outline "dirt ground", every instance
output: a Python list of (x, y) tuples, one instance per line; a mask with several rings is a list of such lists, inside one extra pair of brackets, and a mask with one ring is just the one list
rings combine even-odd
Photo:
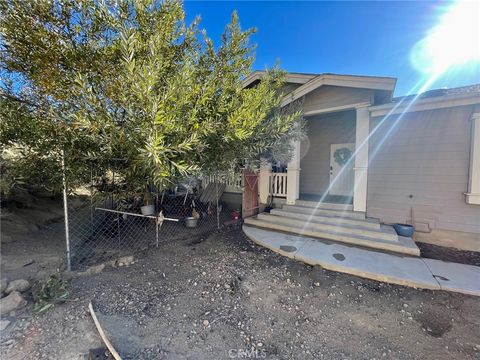
[[(420, 290), (380, 283), (305, 265), (280, 256), (256, 245), (245, 238), (239, 226), (213, 233), (210, 237), (168, 242), (137, 256), (137, 261), (128, 267), (108, 268), (98, 274), (71, 279), (69, 300), (40, 316), (31, 316), (31, 306), (16, 312), (10, 325), (1, 335), (1, 359), (85, 359), (89, 349), (101, 346), (101, 341), (88, 312), (88, 303), (92, 301), (100, 320), (123, 359), (229, 359), (234, 358), (303, 359), (480, 359), (480, 299), (458, 294)], [(2, 246), (2, 257), (9, 259), (8, 243)], [(59, 241), (52, 237), (51, 243)]]
[(454, 248), (450, 248), (441, 246), (419, 242), (416, 243), (419, 248), (421, 252), (421, 256), (425, 258), (429, 258), (441, 260), (449, 262), (453, 262), (465, 264), (469, 265), (480, 266), (480, 252), (460, 250)]
[(11, 280), (22, 278), (30, 280), (45, 277), (61, 268), (64, 262), (65, 241), (62, 204), (60, 200), (38, 199), (36, 203), (26, 208), (17, 208), (9, 209), (2, 206), (0, 219), (1, 231), (1, 277)]

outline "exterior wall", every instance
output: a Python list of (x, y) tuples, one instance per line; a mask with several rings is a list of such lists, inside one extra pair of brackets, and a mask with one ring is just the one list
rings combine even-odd
[(306, 96), (304, 104), (304, 112), (307, 113), (307, 112), (343, 106), (360, 103), (370, 103), (373, 98), (374, 94), (372, 90), (332, 86), (321, 86), (321, 87), (313, 91)]
[[(367, 204), (367, 216), (378, 218), (383, 222), (388, 223), (411, 221), (411, 213), (413, 209), (414, 224), (421, 231), (431, 229), (459, 231), (480, 234), (480, 206), (467, 204), (464, 195), (467, 191), (468, 183), (471, 131), (471, 116), (474, 106), (464, 106), (408, 113), (401, 117), (397, 116), (390, 118), (380, 125), (381, 118), (371, 118), (370, 129), (371, 133), (378, 125), (378, 130), (370, 137), (370, 156)], [(391, 130), (390, 136), (386, 134)]]
[(300, 167), (300, 194), (307, 194), (320, 195), (324, 194), (329, 186), (330, 178), (330, 144), (339, 143), (355, 143), (355, 129), (356, 115), (354, 110), (318, 115), (307, 118), (307, 139), (302, 142), (300, 152), (301, 156)]

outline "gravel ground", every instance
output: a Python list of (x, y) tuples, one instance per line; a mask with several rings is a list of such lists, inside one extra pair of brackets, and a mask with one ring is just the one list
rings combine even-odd
[(102, 324), (124, 359), (217, 359), (244, 358), (293, 359), (480, 359), (480, 299), (466, 295), (413, 289), (381, 283), (305, 265), (280, 256), (255, 245), (245, 238), (240, 228), (235, 227), (213, 234), (205, 239), (188, 239), (164, 244), (137, 257), (138, 261), (128, 267), (107, 268), (99, 274), (75, 278), (70, 283), (71, 299), (41, 316), (32, 317), (28, 308), (17, 313), (15, 321), (2, 334), (1, 359), (84, 359), (89, 349), (102, 345), (87, 309), (88, 303), (92, 301)]

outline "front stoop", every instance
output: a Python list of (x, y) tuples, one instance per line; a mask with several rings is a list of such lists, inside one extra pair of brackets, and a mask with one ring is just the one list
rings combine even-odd
[(468, 265), (444, 262), (442, 261), (382, 252), (371, 249), (350, 246), (338, 243), (327, 243), (318, 239), (283, 233), (244, 225), (243, 230), (247, 237), (256, 243), (289, 258), (312, 265), (318, 265), (326, 269), (350, 274), (378, 281), (424, 289), (452, 291), (471, 295), (480, 296), (480, 267)]
[(399, 237), (391, 226), (382, 225), (376, 220), (365, 218), (365, 214), (348, 210), (342, 210), (337, 207), (330, 208), (328, 204), (315, 205), (316, 203), (307, 204), (304, 200), (301, 204), (285, 205), (280, 209), (274, 209), (269, 213), (262, 213), (255, 217), (245, 219), (244, 224), (271, 230), (291, 233), (299, 235), (331, 240), (342, 243), (415, 256), (420, 256), (420, 250), (411, 238)]

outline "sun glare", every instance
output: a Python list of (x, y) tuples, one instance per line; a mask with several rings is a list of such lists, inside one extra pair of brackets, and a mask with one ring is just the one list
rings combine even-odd
[(412, 60), (415, 66), (421, 71), (425, 73), (442, 73), (454, 66), (463, 65), (474, 62), (480, 62), (480, 1), (458, 1), (445, 8), (438, 24), (428, 33), (426, 37), (419, 41), (414, 48), (412, 54)]

